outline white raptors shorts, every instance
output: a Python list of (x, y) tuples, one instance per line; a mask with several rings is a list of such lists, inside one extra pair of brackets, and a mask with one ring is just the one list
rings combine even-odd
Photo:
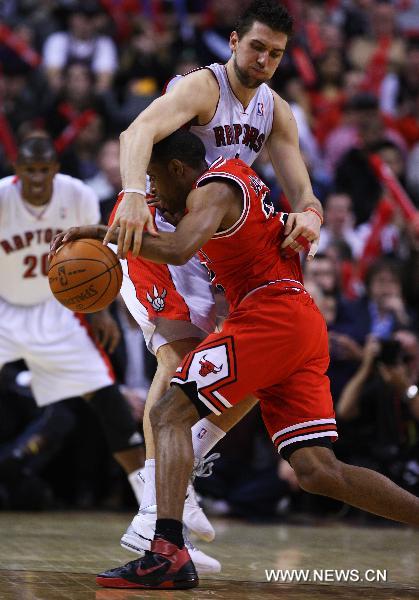
[[(153, 263), (142, 258), (122, 260), (123, 278), (121, 294), (128, 309), (142, 330), (147, 347), (154, 355), (162, 345), (178, 340), (190, 338), (204, 339), (208, 334), (214, 331), (216, 320), (214, 296), (207, 272), (197, 257), (194, 257), (183, 266), (175, 266)], [(117, 246), (109, 245), (116, 252)], [(157, 227), (162, 230), (165, 225)]]
[(9, 304), (0, 298), (0, 368), (7, 362), (24, 359), (32, 375), (32, 388), (37, 404), (43, 406), (64, 399), (89, 393), (114, 383), (112, 368), (106, 355), (94, 342), (90, 335), (84, 316), (73, 313), (52, 298), (46, 302), (32, 306), (21, 306)]

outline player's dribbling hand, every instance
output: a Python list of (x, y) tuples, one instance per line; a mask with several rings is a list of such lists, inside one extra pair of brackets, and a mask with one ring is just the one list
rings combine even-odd
[(115, 230), (119, 227), (117, 256), (124, 259), (130, 249), (133, 257), (137, 257), (140, 251), (143, 233), (145, 226), (150, 234), (157, 237), (158, 233), (155, 227), (152, 215), (146, 202), (143, 195), (133, 192), (125, 193), (117, 209), (113, 223), (109, 228), (108, 232), (103, 241), (105, 245), (112, 241), (112, 236)]
[(84, 225), (86, 226), (72, 227), (65, 231), (58, 233), (51, 241), (48, 258), (49, 262), (63, 243), (64, 244), (79, 239), (96, 239), (103, 240), (105, 234), (107, 230), (106, 226), (98, 225)]
[(290, 213), (287, 220), (284, 231), (285, 239), (281, 246), (281, 252), (284, 257), (288, 258), (302, 251), (308, 252), (307, 260), (313, 260), (318, 248), (320, 235), (320, 227), (321, 225), (319, 217), (312, 211), (306, 211), (297, 213)]

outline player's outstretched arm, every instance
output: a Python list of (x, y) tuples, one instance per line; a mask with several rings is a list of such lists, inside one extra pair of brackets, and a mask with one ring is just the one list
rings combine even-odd
[(274, 100), (275, 104), (273, 128), (267, 142), (267, 148), (277, 177), (294, 210), (289, 216), (285, 230), (286, 237), (281, 247), (288, 252), (298, 252), (309, 248), (308, 259), (314, 257), (318, 247), (323, 210), (320, 201), (314, 196), (308, 173), (300, 152), (297, 126), (291, 110), (287, 102), (274, 93)]
[(146, 173), (153, 145), (196, 117), (209, 115), (218, 102), (218, 87), (211, 73), (206, 69), (189, 75), (175, 84), (171, 91), (157, 99), (146, 108), (120, 136), (121, 145), (120, 162), (122, 182), (125, 192), (124, 197), (117, 210), (108, 234), (103, 242), (107, 244), (116, 228), (120, 227), (118, 239), (118, 256), (124, 258), (130, 248), (134, 257), (139, 255), (145, 225), (149, 233), (156, 235), (155, 227), (145, 200), (146, 182)]
[[(171, 233), (161, 232), (158, 238), (145, 232), (140, 253), (142, 257), (157, 263), (178, 265), (185, 264), (216, 232), (227, 213), (238, 192), (228, 184), (213, 182), (190, 192), (186, 202), (187, 213), (179, 222), (175, 232)], [(61, 245), (82, 238), (90, 238), (102, 240), (109, 234), (110, 228), (104, 225), (90, 225), (86, 226), (73, 227), (55, 236), (51, 243), (49, 257), (50, 261)], [(109, 243), (116, 243), (119, 233), (118, 227), (111, 233)]]

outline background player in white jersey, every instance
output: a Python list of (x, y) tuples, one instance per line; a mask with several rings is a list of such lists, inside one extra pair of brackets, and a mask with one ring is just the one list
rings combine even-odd
[[(106, 241), (110, 240), (114, 229), (119, 225), (118, 251), (120, 256), (125, 257), (133, 239), (132, 257), (138, 256), (144, 224), (151, 233), (156, 233), (155, 225), (145, 201), (146, 171), (153, 144), (186, 124), (205, 143), (207, 163), (211, 163), (220, 154), (227, 158), (238, 156), (251, 165), (266, 142), (275, 171), (295, 211), (289, 216), (283, 247), (298, 252), (310, 241), (309, 257), (314, 256), (318, 244), (322, 210), (320, 202), (314, 197), (308, 174), (300, 153), (296, 124), (288, 104), (266, 85), (279, 65), (292, 29), (292, 20), (286, 10), (273, 0), (259, 0), (252, 3), (242, 16), (230, 39), (232, 56), (226, 65), (214, 65), (178, 78), (170, 85), (167, 93), (152, 103), (121, 136), (121, 169), (124, 197), (117, 210)], [(185, 339), (188, 335), (161, 342), (157, 351), (158, 369), (148, 396), (143, 424), (146, 441), (146, 465), (150, 467), (149, 480), (154, 481), (154, 444), (148, 417), (150, 408), (168, 386), (170, 379), (184, 353), (198, 342), (197, 338)], [(234, 408), (234, 413), (220, 418), (209, 417), (199, 424), (193, 435), (195, 454), (205, 454), (258, 400), (250, 399)], [(144, 537), (149, 537), (141, 527), (147, 517), (139, 515), (123, 538), (123, 546), (135, 548), (135, 531)], [(148, 491), (141, 507), (156, 501), (153, 489), (149, 500)], [(211, 435), (204, 434), (201, 447), (198, 436), (202, 429)], [(147, 322), (139, 321), (144, 331), (148, 328)]]
[[(0, 180), (0, 370), (6, 362), (24, 359), (32, 375), (32, 388), (37, 404), (43, 406), (71, 397), (82, 396), (87, 399), (100, 420), (113, 455), (127, 473), (135, 493), (139, 496), (136, 474), (144, 459), (142, 438), (125, 399), (115, 383), (111, 365), (103, 349), (106, 345), (112, 350), (119, 337), (119, 331), (111, 316), (105, 311), (94, 314), (90, 326), (82, 315), (77, 315), (64, 307), (52, 297), (47, 278), (49, 244), (54, 235), (70, 226), (99, 221), (99, 204), (94, 192), (79, 180), (57, 172), (59, 167), (52, 142), (46, 137), (30, 137), (21, 144), (15, 168), (17, 175)], [(102, 342), (101, 348), (90, 332)]]

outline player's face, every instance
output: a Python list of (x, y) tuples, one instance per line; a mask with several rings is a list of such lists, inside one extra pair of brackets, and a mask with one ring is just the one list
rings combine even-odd
[(148, 174), (150, 178), (152, 187), (154, 187), (157, 198), (163, 211), (167, 211), (173, 215), (184, 209), (186, 198), (190, 190), (190, 185), (185, 189), (185, 184), (182, 178), (182, 174), (179, 170), (181, 164), (177, 160), (174, 168), (171, 162), (170, 166), (162, 165), (154, 162), (150, 163), (148, 170)]
[(258, 22), (254, 22), (250, 30), (240, 39), (235, 31), (230, 35), (230, 47), (233, 52), (233, 62), (236, 75), (242, 85), (248, 88), (256, 88), (265, 82), (269, 81), (272, 77), (280, 63), (284, 53), (288, 38), (286, 34), (272, 30), (268, 26)]
[(22, 194), (25, 200), (35, 205), (40, 205), (49, 202), (52, 192), (53, 179), (58, 170), (58, 163), (49, 161), (22, 161), (17, 164), (15, 170), (22, 184)]

